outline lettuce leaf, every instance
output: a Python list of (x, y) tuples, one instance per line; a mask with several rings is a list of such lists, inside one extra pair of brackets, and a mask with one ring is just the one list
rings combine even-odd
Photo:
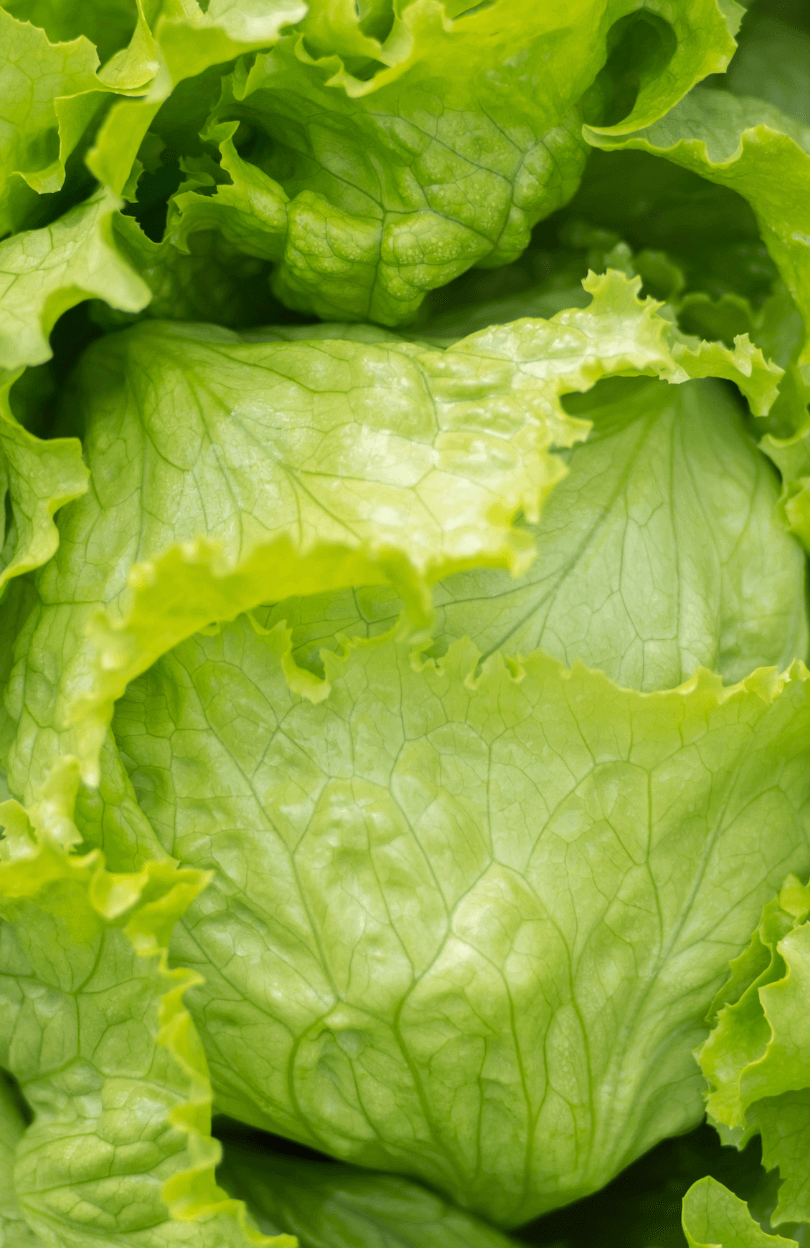
[(21, 21), (43, 29), (51, 43), (69, 42), (84, 36), (97, 48), (100, 61), (105, 63), (112, 54), (123, 48), (129, 43), (137, 24), (137, 10), (135, 0), (4, 0), (3, 7)]
[(125, 192), (136, 164), (139, 149), (156, 115), (179, 83), (250, 51), (272, 45), (285, 25), (299, 20), (306, 10), (301, 0), (210, 0), (202, 7), (194, 0), (157, 0), (157, 4), (138, 0), (138, 21), (131, 42), (104, 66), (104, 79), (113, 89), (136, 94), (135, 98), (116, 102), (107, 114), (87, 158), (88, 167), (102, 184), (119, 195)]
[(0, 592), (11, 578), (25, 573), (47, 562), (55, 551), (58, 543), (58, 531), (53, 519), (55, 512), (65, 504), (82, 495), (87, 489), (88, 472), (82, 460), (80, 443), (75, 439), (40, 440), (19, 425), (12, 415), (9, 400), (10, 382), (0, 386), (0, 487), (8, 519), (0, 549)]
[(44, 32), (11, 16), (4, 8), (0, 9), (0, 107), (3, 116), (0, 125), (0, 237), (25, 226), (41, 195), (57, 192), (64, 182), (66, 160), (105, 101), (106, 89), (97, 76), (98, 58), (94, 45), (81, 36), (68, 43), (50, 43)]
[[(164, 850), (182, 861), (216, 873), (212, 886), (179, 927), (172, 955), (205, 978), (188, 996), (210, 1063), (219, 1105), (233, 1116), (367, 1166), (417, 1176), (500, 1225), (514, 1225), (596, 1189), (659, 1139), (692, 1126), (702, 1115), (702, 1079), (690, 1055), (731, 953), (742, 946), (764, 896), (791, 866), (808, 861), (808, 705), (803, 667), (782, 678), (765, 669), (729, 690), (705, 671), (668, 694), (626, 692), (578, 663), (568, 671), (539, 651), (511, 669), (495, 656), (483, 665), (470, 643), (455, 644), (440, 663), (415, 664), (389, 637), (352, 645), (343, 657), (324, 655), (330, 693), (317, 704), (291, 691), (284, 675), (286, 630), (258, 631), (243, 619), (182, 644), (130, 687), (115, 709), (114, 734), (138, 801)], [(92, 828), (110, 854), (133, 855), (121, 824)]]
[(85, 202), (72, 209), (52, 225), (16, 234), (0, 243), (0, 370), (13, 371), (48, 360), (52, 354), (48, 337), (60, 315), (84, 300), (95, 297), (126, 311), (139, 311), (148, 303), (151, 291), (118, 251), (112, 229), (112, 219), (122, 201), (100, 189)]
[[(692, 382), (675, 388), (659, 382), (622, 380), (604, 384), (576, 405), (594, 423), (589, 439), (568, 454), (568, 474), (554, 489), (537, 524), (528, 527), (539, 554), (521, 578), (488, 568), (449, 576), (435, 587), (435, 654), (467, 635), (483, 653), (528, 654), (539, 646), (569, 666), (576, 657), (625, 685), (649, 691), (676, 686), (702, 664), (732, 682), (771, 662), (782, 668), (808, 652), (805, 612), (805, 561), (798, 544), (783, 532), (776, 511), (778, 484), (746, 430), (738, 407), (718, 382)], [(403, 606), (391, 591), (370, 589), (283, 603), (265, 618), (269, 625), (284, 617), (293, 627), (296, 660), (317, 671), (321, 645), (335, 646), (335, 635), (368, 636), (393, 627)]]
[[(392, 326), (412, 318), (425, 294), (475, 264), (500, 265), (517, 257), (528, 244), (531, 227), (574, 194), (587, 150), (580, 135), (582, 97), (602, 72), (610, 77), (610, 56), (630, 57), (634, 87), (620, 130), (650, 123), (706, 74), (722, 69), (732, 54), (739, 9), (713, 0), (648, 5), (640, 16), (626, 0), (588, 2), (563, 18), (555, 6), (530, 2), (439, 6), (430, 0), (417, 0), (375, 20), (349, 5), (312, 4), (306, 20), (251, 66), (238, 64), (214, 113), (208, 137), (219, 145), (226, 182), (209, 195), (197, 194), (196, 172), (177, 198), (173, 237), (180, 247), (194, 230), (218, 223), (232, 241), (237, 236), (251, 254), (280, 260), (274, 290), (288, 306), (330, 319), (368, 319)], [(248, 124), (252, 137), (243, 155), (233, 147), (237, 121)], [(637, 27), (644, 30), (636, 50)]]
[(796, 1241), (766, 1233), (752, 1217), (745, 1203), (714, 1179), (707, 1177), (696, 1183), (684, 1197), (683, 1227), (688, 1248), (792, 1248)]
[(810, 1189), (806, 1164), (807, 1146), (810, 1139), (810, 1032), (807, 1025), (807, 1004), (810, 999), (810, 890), (795, 877), (788, 878), (777, 898), (767, 904), (747, 950), (732, 965), (731, 977), (716, 1002), (717, 1011), (714, 1029), (698, 1055), (709, 1085), (707, 1104), (710, 1116), (730, 1138), (742, 1140), (755, 1133), (762, 1135), (763, 1163), (769, 1168), (778, 1167), (780, 1179), (779, 1200), (771, 1219), (775, 1226), (788, 1222), (810, 1222)]
[[(486, 563), (523, 570), (533, 554), (531, 536), (510, 526), (519, 508), (531, 519), (565, 467), (550, 450), (584, 437), (588, 425), (565, 414), (558, 397), (614, 372), (649, 371), (678, 382), (719, 368), (766, 402), (775, 377), (749, 343), (734, 350), (683, 341), (653, 302), (638, 300), (637, 283), (611, 273), (588, 281), (594, 304), (545, 322), (528, 320), (470, 337), (445, 352), (410, 343), (339, 340), (243, 342), (223, 329), (147, 323), (96, 343), (86, 355), (75, 388), (94, 489), (63, 515), (61, 548), (37, 583), (41, 602), (16, 652), (19, 662), (8, 699), (21, 728), (9, 760), (12, 791), (33, 796), (59, 749), (80, 755), (86, 780), (98, 775), (96, 761), (113, 705), (127, 682), (178, 641), (210, 622), (291, 594), (388, 581), (404, 596), (416, 629), (429, 623), (430, 583), (456, 569)], [(321, 697), (317, 682), (291, 667), (291, 678)]]
[(183, 1243), (238, 1248), (264, 1244), (295, 1248), (289, 1236), (266, 1238), (249, 1222), (243, 1206), (218, 1189), (213, 1177), (220, 1149), (210, 1136), (211, 1092), (203, 1053), (182, 999), (196, 978), (186, 970), (168, 968), (165, 947), (174, 922), (207, 880), (203, 873), (150, 861), (137, 875), (110, 875), (99, 854), (68, 855), (61, 844), (73, 840), (69, 816), (77, 782), (66, 765), (45, 802), (28, 814), (12, 800), (0, 807), (6, 835), (0, 844), (1, 1060), (16, 1077), (35, 1116), (24, 1132), (15, 1124), (13, 1183), (17, 1207), (43, 1244), (61, 1248), (87, 1248), (91, 1245), (160, 1246)]
[(262, 1148), (262, 1138), (256, 1134), (246, 1140), (225, 1135), (225, 1160), (217, 1175), (220, 1182), (246, 1199), (262, 1227), (270, 1234), (281, 1228), (294, 1232), (302, 1248), (430, 1248), (515, 1248), (515, 1242), (478, 1219), (453, 1206), (426, 1188), (399, 1176), (382, 1175), (347, 1166), (281, 1156)]
[[(665, 158), (738, 192), (748, 200), (756, 215), (763, 238), (807, 324), (810, 323), (810, 250), (804, 240), (809, 225), (804, 219), (806, 195), (804, 189), (810, 174), (810, 132), (766, 102), (699, 87), (679, 103), (667, 116), (643, 132), (613, 136), (591, 128), (586, 131), (590, 142), (604, 149), (623, 147), (646, 151)], [(799, 363), (807, 364), (810, 348), (806, 347)]]

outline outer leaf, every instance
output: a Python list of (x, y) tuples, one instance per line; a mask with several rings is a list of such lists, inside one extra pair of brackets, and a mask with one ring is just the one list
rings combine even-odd
[[(215, 882), (179, 927), (172, 956), (205, 976), (188, 998), (209, 1057), (218, 1102), (225, 1112), (364, 1165), (417, 1176), (498, 1223), (510, 1226), (597, 1189), (660, 1138), (685, 1130), (702, 1116), (702, 1080), (690, 1054), (730, 956), (743, 947), (760, 904), (785, 871), (810, 860), (806, 829), (810, 791), (810, 709), (804, 668), (782, 678), (763, 670), (730, 690), (704, 671), (678, 690), (655, 695), (629, 692), (577, 664), (569, 673), (540, 651), (512, 671), (493, 657), (474, 678), (479, 656), (467, 643), (454, 647), (440, 664), (414, 665), (390, 637), (356, 645), (346, 657), (325, 656), (330, 692), (317, 705), (290, 690), (284, 671), (290, 646), (283, 628), (260, 634), (244, 619), (181, 645), (131, 686), (117, 706), (113, 729), (136, 796), (163, 846), (184, 862), (216, 871)], [(91, 831), (123, 859), (138, 852), (122, 824)]]
[(356, 1168), (281, 1157), (255, 1147), (226, 1140), (225, 1162), (219, 1174), (220, 1181), (246, 1199), (252, 1211), (268, 1230), (280, 1228), (296, 1233), (302, 1248), (498, 1248), (514, 1248), (515, 1242), (425, 1188), (402, 1177), (371, 1173)]
[[(680, 382), (702, 359), (677, 341), (670, 351), (671, 326), (637, 297), (637, 285), (614, 273), (589, 281), (593, 307), (561, 314), (551, 322), (526, 321), (471, 337), (445, 353), (412, 344), (339, 341), (243, 343), (225, 330), (146, 325), (97, 343), (86, 356), (77, 400), (86, 426), (86, 451), (96, 489), (65, 518), (62, 552), (40, 581), (41, 613), (27, 636), (31, 662), (51, 671), (46, 684), (35, 678), (21, 649), (12, 702), (22, 724), (10, 764), (14, 792), (34, 792), (49, 767), (58, 732), (77, 722), (77, 735), (63, 735), (61, 748), (79, 753), (90, 780), (113, 704), (127, 682), (178, 641), (214, 619), (224, 619), (271, 599), (351, 585), (391, 582), (402, 592), (416, 625), (428, 622), (429, 583), (457, 568), (484, 563), (524, 568), (533, 551), (530, 537), (509, 527), (520, 507), (530, 519), (564, 467), (549, 450), (582, 437), (588, 426), (565, 415), (558, 394), (588, 387), (607, 371), (650, 370)], [(742, 347), (733, 355), (742, 384), (759, 388), (763, 367)], [(93, 643), (84, 636), (97, 606), (109, 612), (95, 622)]]
[(765, 1233), (751, 1215), (746, 1204), (713, 1178), (705, 1178), (694, 1184), (684, 1199), (683, 1212), (683, 1228), (689, 1248), (792, 1248), (796, 1241)]
[[(331, 319), (369, 319), (392, 325), (411, 319), (426, 291), (445, 283), (475, 263), (504, 264), (525, 249), (532, 224), (564, 203), (576, 189), (584, 161), (579, 102), (605, 63), (614, 25), (637, 8), (631, 0), (582, 0), (572, 8), (526, 0), (471, 6), (417, 0), (394, 10), (390, 33), (375, 37), (353, 6), (316, 3), (301, 27), (249, 69), (238, 65), (215, 116), (220, 120), (246, 119), (258, 134), (249, 158), (254, 170), (218, 138), (233, 185), (218, 189), (210, 202), (185, 190), (179, 200), (178, 242), (218, 217), (230, 237), (239, 232), (252, 255), (282, 256), (275, 290), (291, 306)], [(645, 6), (643, 23), (670, 24), (674, 52), (662, 41), (648, 63), (634, 65), (638, 92), (625, 125), (639, 126), (662, 114), (699, 78), (728, 64), (737, 7), (701, 0), (684, 5), (658, 0)], [(262, 205), (245, 229), (245, 204), (252, 199)]]
[(111, 221), (121, 201), (101, 190), (47, 228), (24, 232), (0, 243), (0, 369), (16, 370), (24, 365), (41, 363), (52, 356), (48, 336), (60, 314), (85, 299), (99, 297), (119, 309), (134, 311), (141, 310), (150, 299), (150, 290), (123, 259), (116, 248)]
[(89, 1244), (146, 1248), (185, 1243), (219, 1248), (266, 1244), (295, 1245), (291, 1238), (266, 1239), (247, 1222), (244, 1208), (216, 1187), (213, 1176), (220, 1149), (210, 1137), (210, 1088), (204, 1056), (182, 1000), (195, 975), (168, 968), (165, 945), (176, 918), (205, 884), (204, 874), (151, 861), (136, 876), (109, 875), (98, 853), (79, 857), (65, 853), (55, 840), (66, 836), (75, 784), (64, 770), (45, 805), (34, 811), (35, 827), (15, 801), (5, 802), (0, 813), (7, 830), (0, 873), (0, 910), (6, 921), (0, 931), (2, 1015), (0, 1050), (34, 1110), (34, 1121), (17, 1142), (14, 1179), (19, 1206), (30, 1226), (53, 1248), (89, 1248)]
[[(527, 654), (539, 646), (568, 665), (577, 657), (624, 685), (649, 690), (674, 687), (702, 664), (732, 682), (771, 662), (783, 668), (808, 651), (805, 605), (805, 561), (798, 544), (785, 534), (774, 511), (779, 491), (767, 464), (749, 437), (736, 406), (720, 385), (703, 382), (674, 387), (651, 381), (621, 381), (611, 399), (595, 400), (579, 411), (595, 423), (589, 439), (570, 453), (568, 474), (550, 495), (538, 524), (529, 527), (539, 557), (519, 579), (491, 568), (459, 573), (435, 586), (437, 652), (467, 635), (483, 653)], [(402, 606), (391, 592), (369, 590), (280, 605), (272, 617), (295, 623), (295, 651), (308, 667), (317, 662), (319, 646), (341, 633), (356, 636), (393, 627)]]

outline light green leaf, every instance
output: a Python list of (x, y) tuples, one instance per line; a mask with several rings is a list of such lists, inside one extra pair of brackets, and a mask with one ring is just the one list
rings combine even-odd
[(128, 183), (141, 144), (155, 116), (178, 84), (201, 73), (206, 69), (275, 42), (284, 26), (298, 21), (306, 11), (302, 0), (212, 0), (202, 7), (194, 0), (158, 0), (157, 5), (138, 0), (138, 25), (129, 47), (116, 54), (104, 69), (104, 79), (113, 89), (145, 92), (140, 98), (118, 101), (110, 111), (98, 133), (95, 146), (86, 159), (89, 167), (101, 183), (120, 195)]
[[(531, 520), (565, 467), (550, 449), (583, 438), (588, 426), (565, 415), (558, 395), (589, 386), (606, 373), (643, 370), (681, 381), (703, 366), (700, 354), (683, 345), (651, 301), (639, 302), (635, 283), (613, 273), (589, 280), (593, 306), (472, 336), (444, 352), (409, 343), (336, 340), (244, 342), (223, 329), (147, 323), (93, 345), (85, 358), (75, 388), (94, 489), (64, 517), (62, 551), (40, 580), (41, 617), (31, 637), (30, 661), (50, 669), (48, 681), (27, 675), (23, 654), (11, 697), (22, 727), (10, 761), (13, 791), (33, 793), (47, 771), (61, 732), (61, 748), (80, 754), (89, 781), (113, 705), (127, 682), (178, 641), (215, 619), (226, 619), (266, 601), (350, 585), (392, 583), (403, 596), (415, 628), (429, 623), (430, 583), (459, 568), (487, 564), (523, 571), (534, 552), (531, 536), (510, 526), (519, 509)], [(725, 361), (754, 392), (772, 376), (742, 345)]]
[(279, 1228), (295, 1233), (302, 1248), (498, 1248), (515, 1248), (515, 1242), (422, 1186), (399, 1176), (376, 1174), (356, 1168), (282, 1157), (263, 1150), (253, 1141), (247, 1144), (225, 1138), (225, 1160), (218, 1177), (228, 1189), (239, 1193), (268, 1234)]
[[(231, 182), (202, 203), (193, 179), (178, 201), (178, 242), (217, 218), (231, 237), (240, 233), (251, 253), (281, 258), (274, 289), (288, 305), (330, 319), (368, 319), (391, 325), (409, 321), (428, 290), (444, 284), (474, 264), (500, 265), (516, 258), (527, 245), (532, 225), (571, 198), (584, 164), (580, 101), (600, 72), (614, 43), (622, 49), (639, 23), (649, 32), (649, 55), (631, 56), (635, 87), (623, 125), (639, 126), (659, 116), (704, 75), (724, 68), (734, 48), (735, 6), (700, 0), (684, 5), (661, 0), (634, 17), (628, 0), (584, 0), (572, 10), (533, 0), (444, 7), (433, 0), (418, 0), (392, 12), (388, 30), (371, 31), (360, 12), (345, 4), (315, 3), (301, 26), (251, 66), (237, 65), (214, 116), (218, 121), (246, 120), (255, 135), (248, 152), (238, 157), (217, 132)], [(262, 208), (245, 229), (245, 204), (259, 200)]]
[(17, 370), (25, 365), (41, 363), (51, 357), (48, 335), (61, 314), (85, 299), (97, 297), (120, 309), (137, 312), (150, 300), (149, 288), (119, 254), (112, 231), (112, 218), (121, 202), (101, 189), (86, 201), (46, 228), (27, 231), (0, 242), (0, 369)]
[(689, 1248), (794, 1248), (795, 1241), (768, 1234), (754, 1220), (745, 1203), (713, 1178), (704, 1178), (692, 1186), (684, 1199), (683, 1212), (683, 1228)]
[(715, 1004), (720, 1007), (714, 1029), (698, 1055), (709, 1084), (708, 1110), (718, 1123), (747, 1137), (756, 1132), (762, 1135), (763, 1163), (769, 1168), (778, 1167), (782, 1182), (773, 1222), (810, 1222), (810, 1189), (806, 1161), (810, 1132), (810, 1030), (807, 1005), (810, 998), (810, 890), (795, 877), (789, 877), (777, 898), (767, 904), (747, 951), (732, 967), (732, 977)]
[(68, 840), (75, 779), (64, 766), (45, 802), (29, 816), (12, 800), (0, 808), (6, 830), (0, 866), (0, 911), (4, 920), (0, 948), (0, 1050), (4, 1064), (15, 1074), (35, 1117), (16, 1143), (14, 1181), (18, 1205), (30, 1226), (53, 1248), (125, 1245), (148, 1248), (177, 1244), (238, 1248), (262, 1244), (295, 1247), (293, 1238), (265, 1238), (248, 1221), (243, 1205), (228, 1198), (213, 1180), (220, 1147), (210, 1137), (211, 1090), (204, 1055), (182, 999), (197, 977), (182, 969), (169, 969), (165, 946), (175, 921), (207, 881), (204, 873), (150, 861), (134, 875), (110, 875), (98, 853), (81, 856), (66, 853), (57, 842)]
[[(117, 706), (113, 731), (138, 801), (165, 850), (216, 875), (210, 889), (178, 928), (173, 957), (200, 970), (206, 982), (189, 993), (222, 1111), (346, 1159), (418, 1177), (496, 1223), (512, 1226), (594, 1190), (661, 1138), (687, 1129), (702, 1117), (702, 1078), (690, 1054), (731, 955), (743, 948), (759, 907), (784, 872), (809, 861), (810, 713), (803, 667), (784, 677), (762, 670), (731, 690), (704, 671), (678, 690), (653, 695), (623, 690), (578, 663), (568, 672), (540, 651), (511, 669), (494, 656), (475, 677), (479, 655), (467, 642), (454, 646), (438, 665), (413, 663), (391, 638), (355, 644), (345, 657), (325, 655), (329, 693), (317, 704), (290, 690), (284, 671), (290, 645), (282, 625), (268, 634), (243, 619), (179, 646), (131, 685)], [(111, 852), (133, 853), (113, 829), (103, 834)]]
[[(434, 590), (436, 652), (467, 635), (485, 656), (497, 650), (514, 656), (541, 648), (569, 665), (578, 658), (626, 686), (652, 691), (677, 685), (701, 665), (718, 672), (731, 684), (763, 665), (788, 666), (794, 657), (807, 657), (808, 641), (805, 600), (805, 560), (798, 544), (783, 532), (776, 513), (778, 484), (746, 430), (738, 407), (718, 383), (694, 382), (675, 388), (656, 381), (622, 381), (580, 410), (595, 424), (592, 434), (568, 458), (569, 472), (551, 494), (538, 524), (528, 527), (538, 551), (536, 560), (519, 579), (489, 568), (459, 573), (439, 583)], [(393, 594), (368, 589), (361, 597), (354, 591), (281, 605), (270, 619), (285, 618), (294, 625), (296, 654), (310, 667), (318, 661), (318, 647), (339, 632), (354, 636), (393, 627), (401, 606)]]
[(81, 36), (68, 43), (51, 44), (43, 31), (15, 19), (4, 8), (0, 9), (0, 213), (0, 237), (23, 227), (40, 194), (57, 192), (64, 182), (66, 159), (105, 100), (105, 88), (96, 76), (98, 58), (93, 45)]
[(16, 423), (10, 410), (8, 397), (10, 385), (0, 386), (0, 494), (8, 497), (11, 523), (3, 533), (3, 541), (0, 547), (0, 591), (10, 579), (40, 566), (52, 556), (58, 545), (58, 531), (53, 519), (55, 512), (66, 503), (85, 493), (89, 474), (82, 460), (81, 445), (76, 439), (39, 440)]
[(277, 261), (281, 258), (287, 225), (287, 196), (279, 185), (258, 167), (242, 159), (232, 142), (239, 123), (231, 122), (211, 127), (204, 137), (219, 144), (221, 169), (231, 180), (217, 184), (210, 174), (195, 173), (188, 177), (182, 189), (170, 203), (165, 239), (183, 253), (190, 250), (189, 240), (193, 234), (215, 229), (230, 243), (245, 254), (260, 259)]

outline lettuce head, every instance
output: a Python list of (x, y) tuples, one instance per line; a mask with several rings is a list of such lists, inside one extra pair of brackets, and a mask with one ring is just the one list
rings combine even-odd
[(0, 6), (0, 968), (0, 1244), (13, 1248), (517, 1248), (769, 1248), (806, 1245), (810, 1229), (810, 264), (810, 14), (801, 0), (483, 0), (5, 0)]

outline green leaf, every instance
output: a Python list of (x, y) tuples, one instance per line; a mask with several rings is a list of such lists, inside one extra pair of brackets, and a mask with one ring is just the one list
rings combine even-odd
[(140, 146), (152, 122), (177, 85), (212, 67), (276, 42), (283, 27), (299, 20), (306, 10), (302, 0), (210, 0), (203, 8), (194, 0), (158, 0), (157, 5), (138, 0), (138, 25), (129, 46), (117, 54), (104, 68), (104, 79), (113, 89), (145, 92), (138, 98), (118, 101), (108, 113), (87, 158), (88, 166), (102, 184), (120, 196), (130, 179)]
[[(805, 20), (805, 29), (801, 29), (801, 6), (792, 13), (787, 12), (784, 5), (776, 6), (777, 12), (768, 12), (760, 3), (744, 19), (739, 38), (739, 45), (728, 71), (728, 86), (737, 95), (758, 97), (805, 125), (810, 125), (810, 31)], [(783, 16), (777, 15), (781, 7)]]
[[(161, 845), (183, 862), (216, 873), (203, 903), (193, 905), (178, 929), (172, 957), (199, 970), (206, 981), (189, 994), (223, 1112), (363, 1165), (421, 1178), (467, 1208), (507, 1227), (596, 1190), (659, 1139), (685, 1130), (701, 1118), (703, 1081), (690, 1052), (705, 1034), (704, 1017), (731, 956), (743, 948), (760, 905), (785, 872), (809, 861), (810, 713), (804, 668), (782, 677), (764, 669), (729, 690), (703, 670), (678, 690), (650, 695), (623, 690), (577, 663), (569, 672), (541, 652), (510, 666), (493, 656), (476, 676), (479, 654), (461, 642), (439, 663), (416, 663), (389, 637), (352, 645), (344, 657), (325, 655), (328, 694), (317, 704), (288, 687), (289, 638), (282, 625), (267, 633), (243, 617), (214, 635), (187, 640), (131, 685), (116, 707), (114, 735), (136, 796)], [(132, 854), (124, 828), (97, 827), (110, 853)]]
[(253, 1139), (246, 1145), (226, 1137), (223, 1165), (217, 1177), (230, 1190), (239, 1192), (267, 1233), (280, 1228), (295, 1234), (302, 1248), (417, 1248), (513, 1248), (516, 1242), (422, 1186), (398, 1176), (371, 1173), (357, 1168), (282, 1157), (261, 1149)]
[(713, 1032), (698, 1054), (709, 1084), (708, 1111), (719, 1124), (747, 1136), (756, 1131), (762, 1135), (764, 1165), (778, 1168), (782, 1182), (773, 1222), (810, 1222), (810, 1189), (805, 1158), (810, 1137), (810, 1027), (806, 1024), (810, 994), (810, 890), (795, 877), (789, 877), (777, 898), (767, 904), (747, 951), (732, 965), (732, 976), (715, 1005), (720, 1006)]
[(93, 45), (81, 36), (68, 43), (51, 44), (43, 31), (15, 19), (4, 8), (0, 9), (0, 185), (0, 237), (22, 227), (40, 195), (60, 190), (65, 178), (65, 162), (105, 100), (106, 89), (96, 76), (98, 57)]
[[(718, 383), (694, 382), (674, 388), (657, 381), (603, 382), (578, 413), (593, 421), (593, 433), (567, 457), (569, 472), (551, 494), (538, 523), (529, 528), (538, 556), (521, 578), (488, 568), (453, 575), (434, 588), (436, 652), (467, 635), (483, 653), (527, 654), (539, 647), (569, 665), (577, 658), (627, 686), (649, 691), (676, 686), (701, 665), (718, 672), (730, 683), (771, 662), (782, 668), (808, 651), (805, 599), (805, 560), (797, 543), (785, 534), (776, 515), (778, 484), (747, 432), (737, 405)], [(377, 632), (396, 623), (398, 601), (369, 590), (361, 598), (353, 591), (280, 606), (272, 618), (295, 623), (296, 656), (309, 667), (318, 661), (318, 647), (337, 633), (361, 636), (383, 612)]]
[(120, 309), (136, 311), (144, 307), (150, 297), (150, 290), (118, 252), (112, 229), (112, 219), (121, 201), (101, 190), (46, 228), (26, 231), (0, 243), (0, 369), (11, 371), (49, 359), (52, 353), (47, 337), (60, 315), (86, 298), (98, 297)]
[(0, 592), (10, 579), (44, 564), (54, 553), (58, 544), (58, 531), (53, 519), (55, 512), (65, 504), (85, 493), (89, 474), (82, 460), (80, 443), (75, 439), (40, 440), (25, 430), (15, 421), (10, 409), (8, 397), (10, 384), (0, 387), (0, 492), (8, 498), (11, 523), (3, 534), (3, 542), (0, 548)]
[(66, 1248), (114, 1245), (148, 1248), (181, 1243), (236, 1248), (262, 1244), (295, 1247), (290, 1237), (265, 1238), (249, 1223), (243, 1205), (228, 1198), (213, 1180), (220, 1149), (210, 1136), (211, 1091), (204, 1055), (182, 999), (197, 977), (183, 969), (169, 969), (165, 944), (179, 915), (207, 882), (204, 873), (152, 861), (130, 876), (109, 874), (98, 852), (82, 856), (66, 853), (57, 842), (74, 839), (69, 829), (76, 777), (64, 766), (44, 804), (28, 815), (15, 801), (3, 803), (0, 816), (6, 828), (0, 865), (0, 912), (3, 918), (0, 971), (0, 1046), (3, 1062), (15, 1075), (34, 1113), (33, 1123), (16, 1140), (14, 1178), (17, 1203), (30, 1227), (47, 1243)]
[(245, 254), (259, 259), (276, 261), (281, 258), (287, 225), (287, 196), (278, 184), (258, 167), (242, 159), (234, 146), (233, 137), (240, 123), (230, 122), (209, 128), (204, 137), (219, 144), (221, 169), (231, 181), (215, 183), (212, 174), (194, 173), (187, 178), (181, 191), (171, 199), (165, 239), (183, 253), (190, 251), (190, 236), (208, 230), (217, 230), (227, 242)]
[[(706, 367), (701, 352), (683, 343), (652, 302), (637, 299), (638, 282), (611, 273), (588, 281), (592, 307), (477, 334), (444, 352), (409, 343), (339, 340), (244, 342), (223, 329), (147, 323), (91, 347), (74, 386), (94, 489), (63, 519), (63, 550), (38, 582), (42, 613), (30, 640), (32, 664), (58, 665), (47, 682), (28, 681), (23, 654), (11, 697), (22, 728), (10, 761), (13, 791), (34, 793), (57, 746), (78, 753), (90, 780), (112, 707), (127, 682), (178, 641), (215, 619), (228, 619), (269, 599), (345, 586), (392, 583), (402, 595), (416, 629), (430, 622), (430, 583), (459, 568), (487, 564), (523, 571), (534, 553), (531, 536), (511, 526), (519, 509), (531, 520), (565, 467), (550, 449), (583, 438), (588, 426), (563, 412), (559, 394), (588, 387), (606, 373), (643, 370), (681, 381)], [(755, 394), (774, 381), (761, 358), (743, 344), (719, 362)]]
[(795, 1241), (766, 1233), (752, 1217), (745, 1203), (714, 1179), (704, 1178), (694, 1184), (684, 1199), (683, 1214), (683, 1228), (689, 1248), (794, 1248)]
[[(644, 125), (663, 113), (701, 77), (725, 67), (734, 48), (732, 7), (709, 0), (648, 5), (642, 18), (629, 17), (627, 0), (589, 0), (572, 13), (530, 0), (444, 8), (431, 0), (418, 0), (393, 12), (389, 30), (370, 35), (359, 12), (348, 5), (314, 4), (301, 26), (250, 67), (239, 64), (227, 84), (214, 120), (247, 122), (254, 136), (246, 153), (237, 155), (221, 130), (214, 131), (231, 182), (201, 198), (195, 176), (177, 200), (177, 242), (217, 219), (230, 238), (240, 234), (252, 254), (279, 258), (275, 291), (289, 306), (330, 319), (374, 320), (391, 326), (411, 319), (427, 291), (444, 284), (474, 264), (500, 265), (516, 258), (526, 247), (532, 225), (571, 198), (584, 163), (580, 101), (601, 70), (611, 48), (639, 20), (651, 33), (650, 57), (631, 57), (635, 86), (624, 125)], [(248, 215), (247, 204), (260, 202), (258, 215)]]

